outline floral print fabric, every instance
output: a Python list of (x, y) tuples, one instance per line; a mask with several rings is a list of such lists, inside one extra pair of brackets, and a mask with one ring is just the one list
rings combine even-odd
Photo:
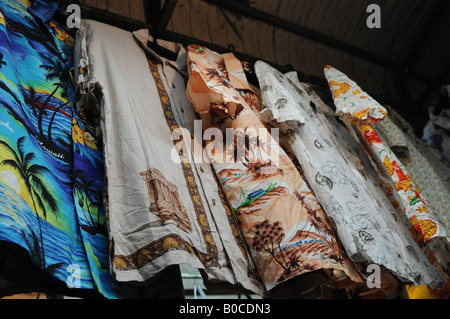
[[(360, 141), (372, 161), (373, 167), (380, 173), (381, 185), (385, 190), (387, 195), (391, 200), (394, 206), (399, 205), (403, 208), (410, 226), (410, 230), (417, 243), (422, 246), (427, 256), (436, 267), (440, 268), (439, 264), (445, 265), (449, 262), (448, 245), (448, 235), (429, 207), (424, 201), (411, 176), (392, 150), (385, 144), (371, 124), (364, 121), (359, 121), (349, 120), (348, 114), (340, 114), (342, 118), (356, 139)], [(341, 80), (345, 79), (341, 72), (336, 70), (329, 72), (330, 67), (326, 67), (324, 71), (332, 91), (336, 84)], [(333, 96), (335, 104), (339, 105), (342, 99), (346, 99), (345, 95), (341, 96), (341, 92), (335, 92)], [(378, 117), (377, 119), (373, 118), (370, 122), (374, 123), (383, 120), (384, 117)], [(351, 83), (346, 83), (348, 86), (348, 91), (355, 89)], [(365, 101), (360, 99), (361, 108), (365, 108)], [(445, 278), (449, 278), (444, 273), (440, 273)]]
[(420, 192), (422, 197), (439, 221), (448, 235), (450, 228), (450, 217), (447, 215), (450, 210), (450, 172), (450, 168), (441, 162), (414, 133), (412, 127), (398, 114), (392, 109), (388, 108), (389, 112), (385, 119), (377, 123), (373, 126), (383, 140), (397, 156), (410, 174)]
[[(359, 138), (365, 145), (367, 150), (369, 150), (372, 157), (380, 167), (384, 167), (387, 174), (393, 182), (396, 190), (402, 200), (402, 204), (405, 212), (417, 231), (418, 241), (428, 241), (433, 238), (442, 237), (448, 237), (440, 228), (438, 223), (423, 200), (411, 177), (408, 173), (405, 168), (388, 146), (383, 143), (378, 134), (371, 125), (362, 118), (353, 127), (358, 133)], [(342, 100), (347, 100), (346, 92), (360, 88), (354, 87), (352, 82), (346, 82), (341, 72), (327, 66), (325, 73), (336, 104), (339, 105)], [(338, 82), (340, 86), (349, 86), (345, 92), (341, 92), (334, 89)], [(384, 116), (372, 117), (371, 122), (376, 122), (383, 119), (387, 112), (380, 112)], [(363, 109), (370, 109), (371, 105), (366, 107), (364, 100), (360, 100), (359, 103)], [(345, 116), (349, 111), (344, 109), (340, 111), (345, 122)]]
[[(268, 291), (290, 278), (319, 269), (333, 269), (342, 270), (355, 281), (359, 280), (347, 258), (340, 248), (335, 234), (329, 221), (312, 193), (303, 180), (290, 159), (270, 134), (263, 134), (265, 127), (237, 90), (232, 85), (227, 74), (234, 73), (226, 69), (223, 57), (217, 53), (200, 46), (190, 45), (188, 51), (189, 78), (187, 93), (196, 111), (202, 115), (204, 131), (211, 130), (236, 134), (226, 142), (217, 136), (214, 141), (206, 140), (207, 147), (210, 151), (212, 164), (218, 176), (226, 197), (240, 222), (240, 228), (250, 250), (263, 283)], [(238, 149), (236, 145), (246, 145), (244, 149)], [(257, 144), (261, 147), (251, 147)]]
[(386, 109), (383, 107), (369, 95), (362, 90), (355, 82), (348, 78), (345, 74), (330, 66), (326, 66), (324, 71), (330, 87), (336, 107), (336, 115), (344, 120), (344, 121), (354, 123), (362, 122), (369, 123), (374, 123), (384, 118), (387, 113)]

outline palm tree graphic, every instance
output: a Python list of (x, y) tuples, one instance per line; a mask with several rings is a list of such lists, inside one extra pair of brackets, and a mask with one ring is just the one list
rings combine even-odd
[(32, 112), (35, 117), (38, 115), (37, 110), (39, 110), (38, 102), (39, 104), (40, 102), (40, 98), (37, 94), (35, 88), (31, 86), (27, 89), (23, 86), (19, 86), (20, 89), (23, 96), (24, 102), (24, 104), (28, 105)]
[[(80, 169), (76, 169), (74, 173), (74, 189), (77, 193), (79, 198), (78, 202), (83, 211), (84, 214), (87, 221), (88, 225), (81, 225), (81, 228), (88, 232), (92, 234), (99, 233), (107, 236), (107, 230), (104, 225), (100, 224), (100, 219), (101, 211), (103, 207), (102, 203), (103, 195), (99, 190), (94, 187), (95, 180), (88, 178), (86, 173)], [(91, 208), (97, 208), (97, 221), (94, 220), (93, 215)], [(87, 217), (85, 209), (87, 209)]]
[(60, 87), (63, 87), (66, 91), (69, 79), (70, 81), (70, 75), (68, 70), (60, 60), (52, 58), (42, 53), (41, 55), (47, 63), (39, 66), (46, 71), (46, 81), (58, 80), (54, 83), (55, 87), (53, 91), (47, 98), (44, 102), (40, 110), (38, 119), (39, 131), (41, 138), (45, 138), (43, 132), (42, 121), (44, 115), (47, 115), (46, 108), (51, 98), (53, 97)]
[[(298, 259), (289, 261), (285, 258), (281, 244), (285, 237), (285, 233), (280, 221), (277, 221), (271, 224), (267, 219), (262, 222), (254, 226), (256, 230), (252, 245), (255, 250), (259, 252), (265, 251), (271, 255), (274, 261), (280, 265), (285, 271), (289, 273), (293, 271), (300, 266)], [(280, 255), (282, 260), (278, 259), (276, 255)]]
[(0, 146), (5, 147), (8, 152), (12, 155), (12, 158), (3, 160), (0, 165), (8, 166), (17, 171), (23, 180), (32, 199), (34, 211), (38, 222), (40, 233), (40, 242), (42, 250), (42, 267), (45, 267), (45, 256), (42, 233), (41, 223), (38, 208), (40, 209), (45, 220), (47, 219), (47, 212), (52, 212), (57, 218), (58, 214), (58, 209), (56, 200), (45, 184), (43, 177), (42, 179), (43, 174), (50, 172), (46, 167), (36, 164), (31, 163), (35, 157), (35, 153), (31, 152), (26, 153), (25, 148), (25, 136), (21, 136), (17, 142), (17, 152), (6, 142), (0, 139)]
[(70, 108), (70, 101), (65, 102), (67, 103), (62, 104), (56, 108), (50, 120), (48, 127), (48, 142), (51, 144), (53, 144), (52, 135), (52, 126), (56, 115), (62, 107), (69, 106)]

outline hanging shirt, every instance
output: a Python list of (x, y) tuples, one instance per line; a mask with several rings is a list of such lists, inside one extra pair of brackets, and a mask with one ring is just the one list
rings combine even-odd
[(384, 194), (374, 192), (372, 183), (364, 177), (350, 159), (346, 148), (352, 136), (346, 132), (339, 132), (339, 124), (327, 118), (326, 114), (331, 113), (329, 108), (308, 86), (300, 84), (295, 72), (283, 74), (264, 62), (258, 60), (255, 64), (255, 70), (261, 87), (262, 101), (266, 109), (262, 112), (270, 112), (272, 121), (277, 124), (289, 123), (284, 129), (293, 133), (290, 146), (296, 157), (317, 198), (324, 208), (324, 210), (335, 226), (340, 239), (349, 257), (359, 263), (375, 263), (385, 267), (401, 278), (418, 284), (423, 282), (430, 284), (441, 279), (425, 257), (404, 226), (396, 222), (396, 211), (389, 202), (383, 201)]
[[(164, 58), (147, 47), (147, 41), (152, 39), (142, 30), (134, 34), (94, 21), (84, 20), (77, 41), (76, 59), (80, 65), (80, 71), (76, 77), (84, 91), (85, 109), (99, 109), (107, 175), (108, 219), (110, 232), (112, 267), (116, 280), (123, 282), (143, 282), (152, 278), (168, 265), (183, 264), (205, 271), (209, 282), (223, 282), (242, 287), (257, 294), (261, 292), (235, 222), (209, 164), (193, 161), (193, 152), (179, 140), (191, 141), (191, 132), (194, 128), (194, 114), (186, 94), (183, 72), (186, 68), (186, 56), (183, 48), (175, 43), (159, 42), (174, 52), (177, 60), (173, 61)], [(200, 143), (194, 139), (191, 144)]]
[(368, 123), (375, 123), (384, 118), (387, 113), (386, 109), (382, 106), (368, 94), (361, 89), (357, 84), (340, 71), (330, 66), (325, 66), (325, 72), (336, 106), (336, 115), (342, 120), (347, 123), (357, 123), (361, 122)]
[(392, 109), (389, 108), (389, 112), (383, 121), (374, 124), (374, 128), (385, 142), (397, 156), (410, 174), (420, 192), (422, 197), (437, 218), (448, 235), (450, 224), (450, 217), (448, 213), (450, 210), (450, 180), (450, 168), (441, 162), (414, 133), (412, 127), (397, 113)]
[[(382, 121), (387, 113), (385, 109), (375, 101), (343, 73), (329, 66), (325, 70), (325, 75), (329, 83), (337, 109), (335, 114), (341, 114), (341, 118), (355, 137), (361, 144), (371, 159), (372, 164), (379, 174), (387, 195), (394, 198), (403, 209), (407, 217), (404, 221), (416, 240), (423, 248), (429, 260), (439, 268), (438, 264), (445, 265), (449, 262), (448, 245), (448, 235), (429, 207), (423, 199), (411, 176), (395, 154), (383, 140), (371, 124)], [(358, 99), (352, 98), (353, 104), (357, 105), (358, 112), (354, 112), (341, 106), (353, 93)], [(375, 115), (369, 117), (361, 116), (361, 114), (370, 114)], [(442, 271), (441, 273), (442, 278), (449, 278)]]
[[(284, 281), (315, 270), (326, 269), (342, 270), (354, 281), (360, 280), (345, 254), (338, 246), (336, 236), (329, 221), (312, 193), (303, 180), (290, 159), (269, 132), (232, 83), (229, 74), (236, 72), (227, 69), (223, 56), (201, 46), (189, 45), (188, 50), (189, 80), (187, 88), (187, 94), (197, 112), (201, 114), (206, 143), (214, 169), (218, 176), (227, 198), (240, 222), (240, 227), (265, 287), (269, 291)], [(235, 67), (240, 64), (232, 63)], [(214, 132), (215, 138), (211, 138)]]
[[(71, 77), (72, 59), (74, 39), (55, 21), (51, 20), (58, 6), (55, 2), (36, 1), (30, 7), (27, 1), (7, 1), (0, 2), (0, 211), (0, 240), (12, 242), (27, 250), (34, 264), (73, 288), (98, 289), (105, 297), (114, 298), (121, 296), (112, 285), (114, 281), (109, 270), (108, 245), (108, 234), (102, 202), (103, 174), (102, 146), (75, 111), (75, 90)], [(122, 293), (129, 293), (124, 287)]]

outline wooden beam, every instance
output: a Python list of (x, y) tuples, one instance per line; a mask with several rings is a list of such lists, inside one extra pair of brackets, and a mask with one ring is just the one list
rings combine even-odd
[(164, 30), (166, 29), (171, 17), (172, 17), (173, 12), (177, 6), (178, 0), (166, 0), (163, 7), (157, 28), (159, 32)]
[[(96, 8), (81, 5), (81, 15), (83, 19), (91, 19), (120, 28), (124, 30), (132, 32), (144, 28), (148, 28), (148, 24), (140, 21), (130, 19), (125, 17), (121, 15), (112, 13), (105, 10), (100, 10)], [(64, 3), (67, 1), (63, 1), (59, 1)], [(71, 0), (66, 2), (71, 3)]]
[(159, 22), (159, 18), (161, 14), (161, 0), (148, 0), (143, 2), (143, 9), (145, 13), (145, 20), (147, 24), (151, 25), (153, 29), (156, 29)]
[[(235, 0), (202, 0), (208, 3), (215, 5), (229, 11), (248, 17), (291, 32), (314, 41), (321, 43), (352, 55), (357, 56), (363, 59), (396, 71), (404, 72), (407, 68), (405, 64), (390, 60), (386, 58), (347, 43), (313, 30), (275, 16), (241, 3)], [(425, 81), (429, 81), (430, 80), (429, 76), (413, 70), (409, 69), (409, 75), (415, 78)]]
[(178, 2), (177, 0), (165, 0), (163, 7), (161, 9), (161, 0), (152, 0), (148, 1), (144, 1), (144, 5), (143, 7), (145, 12), (146, 20), (147, 24), (151, 24), (154, 37), (155, 35), (161, 31), (165, 30), (169, 22), (173, 12)]

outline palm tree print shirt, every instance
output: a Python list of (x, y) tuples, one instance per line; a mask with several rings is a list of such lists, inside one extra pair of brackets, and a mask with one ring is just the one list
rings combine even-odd
[(187, 93), (196, 111), (201, 114), (205, 131), (213, 128), (222, 132), (233, 132), (234, 136), (227, 141), (217, 138), (212, 142), (206, 142), (212, 149), (213, 166), (223, 188), (226, 196), (240, 222), (240, 228), (250, 250), (263, 283), (269, 291), (284, 281), (312, 271), (325, 268), (341, 270), (354, 280), (359, 280), (345, 254), (339, 247), (336, 236), (328, 219), (290, 159), (271, 135), (265, 133), (265, 127), (255, 112), (231, 83), (230, 79), (234, 73), (243, 74), (241, 63), (224, 63), (224, 57), (206, 48), (190, 44), (188, 51), (189, 78)]
[(75, 110), (75, 90), (70, 71), (73, 65), (74, 38), (65, 32), (52, 18), (58, 7), (57, 3), (45, 1), (13, 1), (5, 0), (0, 3), (0, 239), (14, 243), (26, 249), (35, 265), (46, 271), (71, 287), (97, 290), (106, 297), (115, 298), (121, 295), (112, 287), (113, 279), (109, 270), (108, 245), (109, 245), (105, 214), (102, 206), (103, 174), (102, 142), (94, 138), (95, 133), (87, 129)]

